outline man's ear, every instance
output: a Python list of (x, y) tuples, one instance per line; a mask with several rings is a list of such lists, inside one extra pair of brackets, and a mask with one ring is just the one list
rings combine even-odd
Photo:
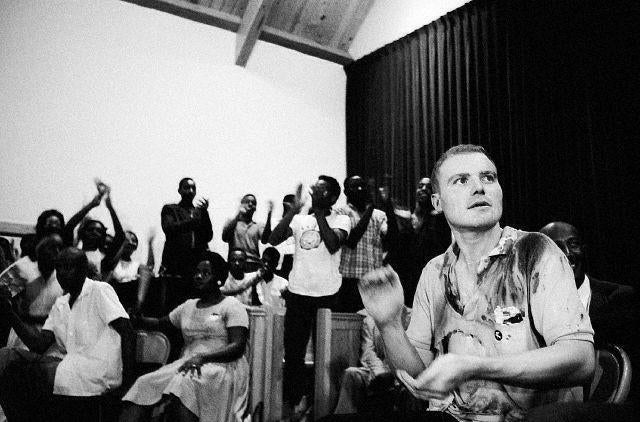
[(438, 193), (432, 193), (431, 196), (431, 202), (434, 209), (437, 213), (442, 213), (442, 209), (441, 205), (440, 194)]

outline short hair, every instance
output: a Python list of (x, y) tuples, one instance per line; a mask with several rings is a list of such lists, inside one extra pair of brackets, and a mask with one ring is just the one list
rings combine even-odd
[(85, 252), (75, 247), (67, 247), (62, 249), (58, 255), (55, 260), (56, 267), (64, 261), (71, 262), (81, 274), (84, 274), (85, 278), (89, 273), (89, 264), (88, 259)]
[(337, 180), (334, 178), (330, 176), (324, 175), (320, 175), (317, 180), (321, 180), (327, 183), (329, 188), (329, 193), (333, 195), (335, 195), (336, 199), (340, 196), (341, 190), (340, 186)]
[(195, 182), (193, 178), (189, 177), (183, 177), (179, 182), (178, 189), (182, 189), (181, 188), (183, 184), (184, 183), (190, 180)]
[(257, 198), (254, 194), (250, 193), (245, 194), (241, 199), (241, 202), (246, 198), (250, 196), (254, 198), (257, 202)]
[(274, 247), (271, 246), (264, 249), (263, 254), (263, 258), (272, 259), (276, 261), (279, 261), (281, 255), (279, 251)]
[(295, 200), (295, 195), (293, 194), (288, 194), (283, 197), (282, 202), (293, 203)]
[(228, 277), (228, 265), (226, 261), (217, 253), (210, 251), (204, 251), (200, 257), (200, 262), (207, 261), (211, 264), (212, 276), (217, 281), (225, 281)]
[(63, 229), (65, 225), (65, 222), (63, 214), (57, 210), (53, 209), (49, 209), (44, 211), (38, 216), (36, 226), (36, 235), (38, 239), (43, 238), (46, 234), (44, 231), (44, 226), (46, 222), (49, 217), (53, 216), (57, 217), (60, 221), (61, 225), (61, 229)]
[(93, 223), (97, 223), (101, 225), (103, 234), (106, 238), (106, 227), (100, 220), (90, 219), (86, 219), (82, 224), (78, 230), (78, 235), (80, 239), (83, 239), (87, 226)]
[(446, 160), (456, 155), (470, 154), (475, 153), (480, 153), (484, 155), (495, 165), (495, 162), (483, 147), (475, 144), (460, 144), (450, 148), (439, 157), (434, 166), (431, 175), (431, 187), (433, 192), (439, 193), (440, 191), (438, 176), (439, 169)]
[(41, 254), (46, 251), (55, 251), (55, 255), (63, 248), (64, 244), (61, 237), (58, 235), (45, 236), (37, 245), (36, 248), (36, 256), (39, 261), (41, 258)]

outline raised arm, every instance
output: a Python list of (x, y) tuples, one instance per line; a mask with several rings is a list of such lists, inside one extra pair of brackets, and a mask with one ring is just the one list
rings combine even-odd
[(265, 244), (269, 242), (269, 238), (271, 234), (272, 230), (271, 229), (271, 221), (274, 205), (273, 201), (270, 200), (268, 203), (268, 211), (266, 220), (261, 237), (261, 244)]
[(229, 243), (229, 244), (233, 241), (235, 229), (237, 224), (240, 219), (240, 212), (235, 217), (226, 221), (223, 227), (222, 234), (222, 239), (225, 243)]
[(355, 249), (358, 243), (364, 234), (367, 228), (371, 218), (374, 209), (373, 205), (368, 205), (364, 213), (358, 222), (355, 227), (353, 227), (345, 241), (345, 243), (350, 249)]
[(326, 246), (328, 251), (333, 254), (339, 251), (341, 243), (347, 236), (346, 232), (340, 229), (333, 229), (329, 226), (325, 216), (323, 210), (318, 210), (314, 214), (318, 224), (320, 235)]
[(69, 219), (63, 230), (63, 240), (66, 245), (70, 246), (73, 244), (74, 236), (74, 231), (77, 226), (92, 209), (100, 205), (100, 203), (105, 192), (98, 192), (90, 202), (82, 208), (75, 214)]
[(114, 238), (112, 246), (106, 252), (106, 257), (115, 255), (120, 249), (125, 239), (125, 234), (120, 221), (114, 208), (111, 200), (110, 193), (110, 188), (107, 189), (105, 196), (105, 204), (109, 212), (114, 228)]
[(358, 283), (359, 290), (364, 304), (369, 314), (376, 324), (382, 336), (385, 346), (386, 357), (394, 368), (404, 369), (415, 377), (426, 368), (423, 359), (429, 362), (429, 357), (421, 358), (418, 352), (409, 340), (402, 323), (402, 313), (404, 302), (403, 290), (398, 276), (391, 267), (385, 266), (365, 274)]

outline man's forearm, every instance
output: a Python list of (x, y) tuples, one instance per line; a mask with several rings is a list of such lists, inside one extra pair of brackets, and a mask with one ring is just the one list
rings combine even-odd
[(287, 232), (290, 224), (293, 218), (297, 214), (293, 209), (287, 213), (273, 230), (270, 236), (269, 235), (268, 243), (275, 246), (283, 242), (287, 237)]
[(336, 253), (340, 248), (340, 239), (333, 230), (329, 226), (325, 216), (321, 210), (317, 210), (314, 214), (318, 224), (320, 235), (326, 246), (328, 251), (332, 254)]
[(233, 236), (235, 229), (236, 226), (239, 220), (239, 216), (237, 216), (232, 219), (227, 221), (224, 226), (222, 232), (222, 240), (227, 243), (229, 243), (233, 240)]
[(421, 373), (425, 368), (425, 364), (416, 350), (409, 340), (402, 325), (401, 321), (389, 324), (384, 327), (379, 327), (385, 346), (386, 356), (394, 368), (404, 370), (414, 377)]
[(41, 354), (45, 352), (52, 343), (51, 338), (38, 329), (32, 326), (26, 324), (19, 318), (15, 312), (10, 312), (8, 316), (9, 323), (15, 331), (17, 335), (28, 348), (33, 352)]
[(590, 379), (595, 367), (595, 354), (592, 342), (576, 340), (562, 340), (550, 346), (517, 354), (494, 357), (469, 357), (468, 368), (469, 374), (468, 379), (485, 379), (497, 381), (512, 385), (524, 387), (561, 387), (581, 385)]

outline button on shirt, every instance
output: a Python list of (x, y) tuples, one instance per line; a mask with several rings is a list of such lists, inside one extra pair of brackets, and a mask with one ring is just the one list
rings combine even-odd
[[(455, 269), (460, 250), (455, 243), (443, 254), (431, 260), (424, 269), (416, 292), (411, 321), (406, 334), (424, 361), (433, 354), (454, 353), (481, 356), (497, 356), (522, 353), (564, 340), (577, 340), (593, 342), (593, 330), (588, 316), (577, 294), (573, 272), (565, 256), (550, 239), (540, 233), (527, 233), (505, 226), (498, 244), (480, 263), (477, 269), (477, 283), (471, 293), (462, 300)], [(501, 421), (523, 419), (528, 408), (557, 401), (580, 400), (578, 389), (542, 390), (515, 387), (488, 380), (472, 380), (462, 384), (445, 400), (430, 400), (430, 409), (445, 410), (461, 420)]]
[(119, 334), (108, 324), (119, 318), (129, 318), (119, 301), (114, 289), (109, 284), (86, 279), (80, 294), (71, 308), (69, 304), (70, 295), (66, 294), (57, 299), (42, 329), (54, 332), (57, 345), (67, 353), (56, 369), (53, 394), (76, 396), (90, 396), (99, 395), (112, 388), (118, 387), (122, 381), (121, 340)]

